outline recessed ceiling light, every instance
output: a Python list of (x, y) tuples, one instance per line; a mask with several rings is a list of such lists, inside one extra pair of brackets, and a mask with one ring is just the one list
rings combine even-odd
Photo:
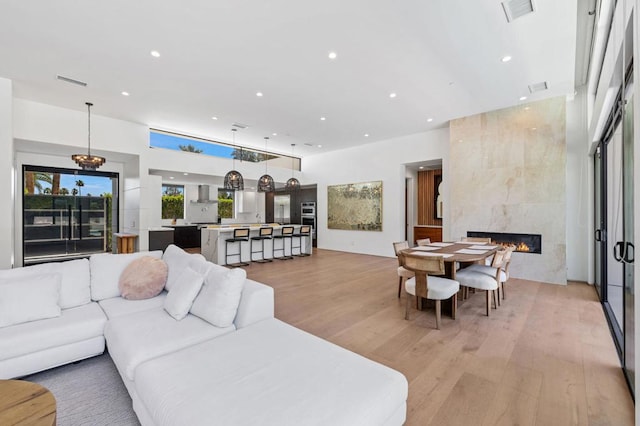
[(256, 95), (258, 97), (262, 97), (263, 95), (263, 93), (261, 92), (257, 92)]
[(522, 96), (518, 99), (521, 101), (523, 101), (527, 99), (527, 98), (526, 96)]
[(390, 98), (394, 98), (398, 95), (394, 92), (393, 92), (389, 94), (389, 95)]
[(428, 117), (427, 122), (432, 122), (433, 120), (433, 118), (429, 118)]
[(168, 178), (172, 180), (175, 178), (172, 176), (171, 176)]
[(160, 53), (158, 51), (154, 50), (150, 52), (151, 56), (156, 57), (156, 58), (160, 57)]
[(272, 136), (277, 136), (277, 133), (272, 133)]
[(337, 53), (335, 52), (330, 52), (328, 55), (329, 59), (333, 59), (332, 60), (337, 58)]
[(419, 166), (419, 169), (422, 170), (424, 169), (424, 166)]
[(501, 60), (504, 63), (509, 62), (512, 58), (512, 57), (507, 55), (507, 56), (502, 57)]
[(128, 96), (130, 95), (129, 92), (123, 91), (120, 93), (124, 96)]
[(322, 145), (320, 144), (317, 145), (318, 148), (322, 148)]
[(186, 172), (183, 173), (184, 176), (188, 176), (188, 173)]
[(363, 137), (369, 137), (369, 134), (367, 133), (363, 135), (365, 136)]
[(210, 118), (213, 120), (218, 120), (218, 117), (214, 116)]
[(325, 121), (326, 119), (326, 117), (320, 117), (321, 122), (322, 121)]

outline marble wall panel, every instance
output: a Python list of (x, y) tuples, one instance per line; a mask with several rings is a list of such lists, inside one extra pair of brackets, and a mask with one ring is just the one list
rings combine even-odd
[(566, 284), (566, 172), (565, 98), (555, 98), (525, 105), (476, 115), (451, 121), (450, 127), (451, 235), (456, 238), (465, 236), (467, 231), (483, 231), (529, 233), (541, 234), (543, 238), (543, 251), (542, 255), (526, 254), (517, 254), (512, 262), (511, 273), (515, 277), (552, 283)]

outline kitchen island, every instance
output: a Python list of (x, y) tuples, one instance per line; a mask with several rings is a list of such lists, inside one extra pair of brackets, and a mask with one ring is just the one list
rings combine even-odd
[[(210, 225), (201, 229), (201, 254), (208, 260), (216, 264), (225, 265), (226, 243), (226, 239), (233, 238), (233, 230), (236, 228), (250, 228), (250, 238), (259, 234), (259, 228), (269, 226), (274, 228), (273, 234), (278, 235), (283, 226), (294, 226), (294, 233), (298, 232), (301, 225), (297, 224), (289, 225), (267, 224), (250, 224), (244, 225), (237, 224), (233, 225)], [(254, 255), (254, 259), (251, 259), (250, 246), (251, 241), (241, 243), (242, 251), (242, 260), (247, 261), (260, 259), (260, 254)], [(303, 237), (300, 243), (302, 253), (312, 254), (312, 239), (309, 237)], [(273, 240), (264, 240), (264, 255), (265, 259), (273, 258)], [(282, 240), (285, 245), (285, 253), (290, 254), (292, 239), (287, 238)], [(229, 249), (237, 253), (237, 243)], [(294, 242), (294, 247), (297, 243), (297, 238), (293, 238)], [(255, 249), (260, 246), (260, 242), (256, 241), (257, 245)], [(280, 247), (280, 242), (278, 242), (276, 247)], [(295, 248), (295, 253), (298, 253), (297, 248)]]

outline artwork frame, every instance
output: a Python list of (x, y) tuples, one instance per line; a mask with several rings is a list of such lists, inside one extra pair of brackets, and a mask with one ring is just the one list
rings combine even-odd
[(327, 186), (327, 223), (328, 229), (382, 232), (383, 228), (383, 181), (369, 181), (365, 182), (334, 185)]

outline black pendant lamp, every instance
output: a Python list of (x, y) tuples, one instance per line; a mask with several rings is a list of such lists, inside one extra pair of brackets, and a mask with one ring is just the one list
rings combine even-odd
[(274, 179), (267, 173), (268, 169), (268, 161), (269, 157), (267, 153), (267, 143), (270, 137), (264, 137), (265, 141), (265, 153), (263, 154), (264, 158), (265, 166), (265, 174), (259, 178), (257, 192), (272, 192), (275, 190), (275, 186)]
[(285, 188), (289, 190), (296, 191), (298, 190), (300, 186), (300, 182), (294, 176), (294, 163), (295, 159), (293, 156), (295, 144), (291, 144), (292, 148), (292, 178), (288, 179), (286, 183)]
[(70, 157), (84, 170), (95, 170), (99, 167), (103, 165), (106, 161), (104, 157), (96, 156), (92, 155), (90, 150), (91, 136), (90, 109), (93, 104), (89, 102), (86, 102), (87, 107), (88, 111), (88, 150), (87, 154), (75, 154)]
[(234, 128), (231, 129), (233, 137), (234, 154), (233, 159), (233, 170), (229, 171), (225, 176), (224, 181), (224, 188), (227, 190), (240, 191), (244, 190), (244, 185), (243, 176), (239, 172), (235, 170), (235, 156), (237, 153), (237, 148), (235, 142), (235, 132), (238, 130)]

